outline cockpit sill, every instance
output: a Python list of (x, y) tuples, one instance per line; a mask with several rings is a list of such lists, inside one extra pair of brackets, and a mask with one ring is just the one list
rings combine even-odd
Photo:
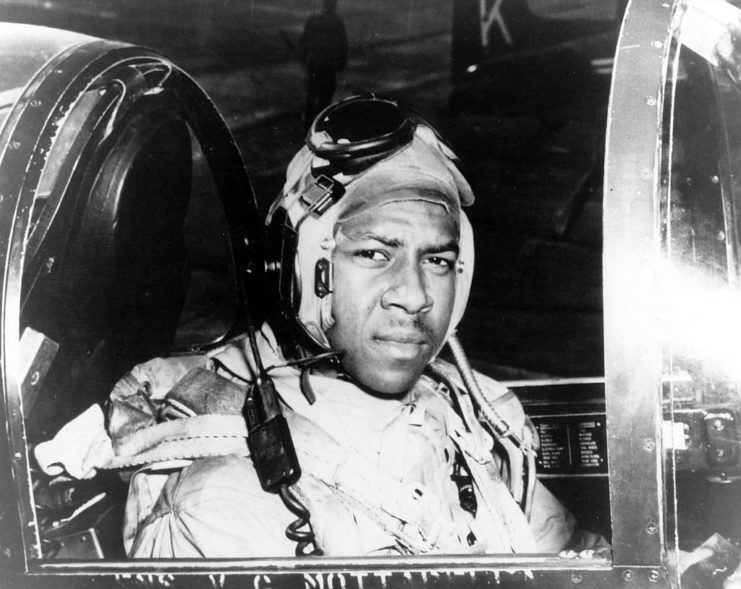
[(484, 585), (556, 587), (560, 586), (611, 587), (623, 580), (635, 580), (638, 588), (642, 579), (649, 581), (653, 587), (661, 586), (658, 582), (666, 577), (666, 572), (656, 567), (613, 567), (610, 557), (573, 558), (545, 555), (417, 555), (409, 557), (312, 558), (278, 558), (233, 560), (215, 559), (149, 560), (123, 561), (31, 563), (28, 573), (39, 586), (60, 582), (60, 576), (73, 576), (77, 587), (87, 582), (98, 584), (102, 577), (109, 577), (119, 585), (137, 584), (175, 586), (188, 582), (188, 587), (195, 587), (195, 578), (202, 575), (205, 586), (218, 588), (234, 586), (266, 589), (275, 587), (350, 588), (443, 586), (448, 587), (476, 587)]

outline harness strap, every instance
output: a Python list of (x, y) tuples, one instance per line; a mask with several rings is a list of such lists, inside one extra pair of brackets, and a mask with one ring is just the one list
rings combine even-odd
[[(466, 464), (477, 492), (476, 498), (485, 508), (479, 517), (485, 518), (489, 537), (509, 539), (505, 550), (500, 547), (497, 552), (510, 550), (514, 552), (536, 552), (535, 541), (525, 516), (498, 472), (499, 468), (491, 450), (491, 445), (487, 444), (483, 454), (480, 440), (491, 439), (477, 419), (467, 424), (448, 403), (448, 411), (446, 420), (451, 438), (459, 450), (468, 458)], [(464, 402), (465, 396), (454, 390), (451, 394), (458, 394), (459, 405)]]
[[(500, 384), (484, 375), (476, 373), (474, 377), (481, 380), (484, 386), (476, 385), (483, 397), (482, 401), (490, 409), (499, 408), (503, 412), (508, 402), (514, 402), (515, 413), (512, 417), (508, 415), (508, 421), (504, 421), (499, 414), (493, 414), (499, 419), (499, 423), (491, 423), (487, 417), (487, 413), (482, 411), (481, 419), (490, 426), (496, 435), (497, 427), (507, 430), (512, 435), (497, 435), (496, 440), (507, 454), (509, 474), (508, 481), (511, 494), (529, 515), (531, 509), (536, 477), (535, 467), (536, 449), (538, 445), (537, 434), (532, 424), (526, 417), (515, 395)], [(482, 430), (480, 421), (473, 408), (473, 401), (467, 393), (458, 369), (446, 362), (437, 360), (430, 367), (432, 373), (437, 375), (452, 387), (451, 393), (461, 407), (462, 416), (470, 432)]]
[[(529, 530), (512, 498), (497, 473), (485, 432), (478, 426), (468, 430), (447, 402), (446, 428), (456, 446), (467, 457), (472, 476), (489, 516), (459, 522), (439, 516), (444, 510), (440, 498), (422, 485), (403, 483), (380, 471), (375, 465), (355, 451), (343, 446), (315, 422), (284, 406), (283, 412), (289, 424), (305, 476), (320, 482), (332, 495), (354, 509), (360, 510), (389, 534), (409, 553), (423, 553), (435, 551), (460, 552), (468, 547), (467, 538), (471, 531), (484, 542), (487, 550), (495, 552), (532, 549), (523, 537)], [(117, 439), (114, 454), (111, 447), (94, 467), (108, 469), (120, 469), (147, 465), (154, 468), (164, 462), (230, 454), (248, 456), (246, 424), (242, 415), (225, 415), (205, 414), (157, 423), (139, 429)], [(184, 379), (180, 392), (186, 399), (197, 391), (181, 390), (189, 381)], [(295, 487), (303, 495), (301, 479)], [(223, 378), (225, 387), (235, 386)], [(481, 521), (486, 521), (485, 529), (481, 531)], [(218, 395), (218, 390), (212, 389), (209, 394)]]

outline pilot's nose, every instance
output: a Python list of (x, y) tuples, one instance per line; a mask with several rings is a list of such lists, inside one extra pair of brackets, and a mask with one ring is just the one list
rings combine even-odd
[(433, 304), (433, 300), (428, 291), (428, 286), (422, 268), (417, 264), (403, 264), (394, 271), (389, 285), (381, 297), (382, 308), (389, 309), (396, 307), (402, 309), (409, 314), (423, 313), (429, 311)]

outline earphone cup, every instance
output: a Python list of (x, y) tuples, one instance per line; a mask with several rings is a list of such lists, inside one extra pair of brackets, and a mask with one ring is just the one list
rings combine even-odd
[(298, 310), (301, 300), (301, 281), (296, 270), (296, 258), (298, 243), (298, 236), (286, 211), (281, 207), (274, 212), (266, 231), (265, 266), (266, 293), (268, 314), (271, 326), (286, 356), (292, 358), (304, 357), (306, 353), (315, 354), (327, 353), (328, 348), (324, 347), (299, 319)]
[(266, 289), (274, 311), (284, 314), (290, 311), (295, 313), (294, 307), (300, 301), (300, 285), (297, 279), (295, 269), (296, 250), (298, 242), (298, 236), (285, 209), (280, 208), (275, 211), (267, 228), (266, 233), (267, 241), (265, 251), (265, 271)]

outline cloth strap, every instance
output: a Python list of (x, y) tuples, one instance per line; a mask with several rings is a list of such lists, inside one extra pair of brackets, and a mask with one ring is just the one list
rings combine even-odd
[[(487, 515), (481, 514), (469, 528), (466, 522), (459, 525), (438, 516), (442, 513), (440, 499), (422, 485), (403, 483), (380, 471), (375, 465), (355, 451), (343, 446), (318, 424), (284, 405), (282, 409), (289, 426), (305, 477), (318, 481), (335, 497), (352, 509), (359, 509), (395, 538), (404, 549), (410, 553), (443, 552), (460, 552), (470, 531), (485, 542), (486, 550), (491, 552), (534, 551), (534, 543), (525, 519), (498, 474), (485, 433), (479, 426), (472, 434), (450, 406), (446, 419), (452, 440), (466, 459)], [(83, 460), (88, 469), (125, 469), (230, 454), (248, 456), (246, 423), (241, 414), (207, 414), (156, 423), (131, 431), (116, 440), (115, 451), (109, 437)], [(176, 386), (179, 398), (192, 402), (199, 394), (200, 379), (185, 376)], [(214, 373), (216, 384), (222, 381), (225, 395), (235, 397), (235, 384)], [(74, 436), (76, 431), (90, 424), (89, 418), (75, 425), (76, 419), (66, 426), (65, 437)], [(310, 485), (299, 481), (294, 488), (307, 502), (311, 501)], [(228, 412), (243, 404), (245, 391), (241, 390), (242, 399), (232, 398)], [(219, 384), (209, 387), (209, 395), (219, 396)], [(476, 529), (482, 520), (486, 520), (485, 529)]]

